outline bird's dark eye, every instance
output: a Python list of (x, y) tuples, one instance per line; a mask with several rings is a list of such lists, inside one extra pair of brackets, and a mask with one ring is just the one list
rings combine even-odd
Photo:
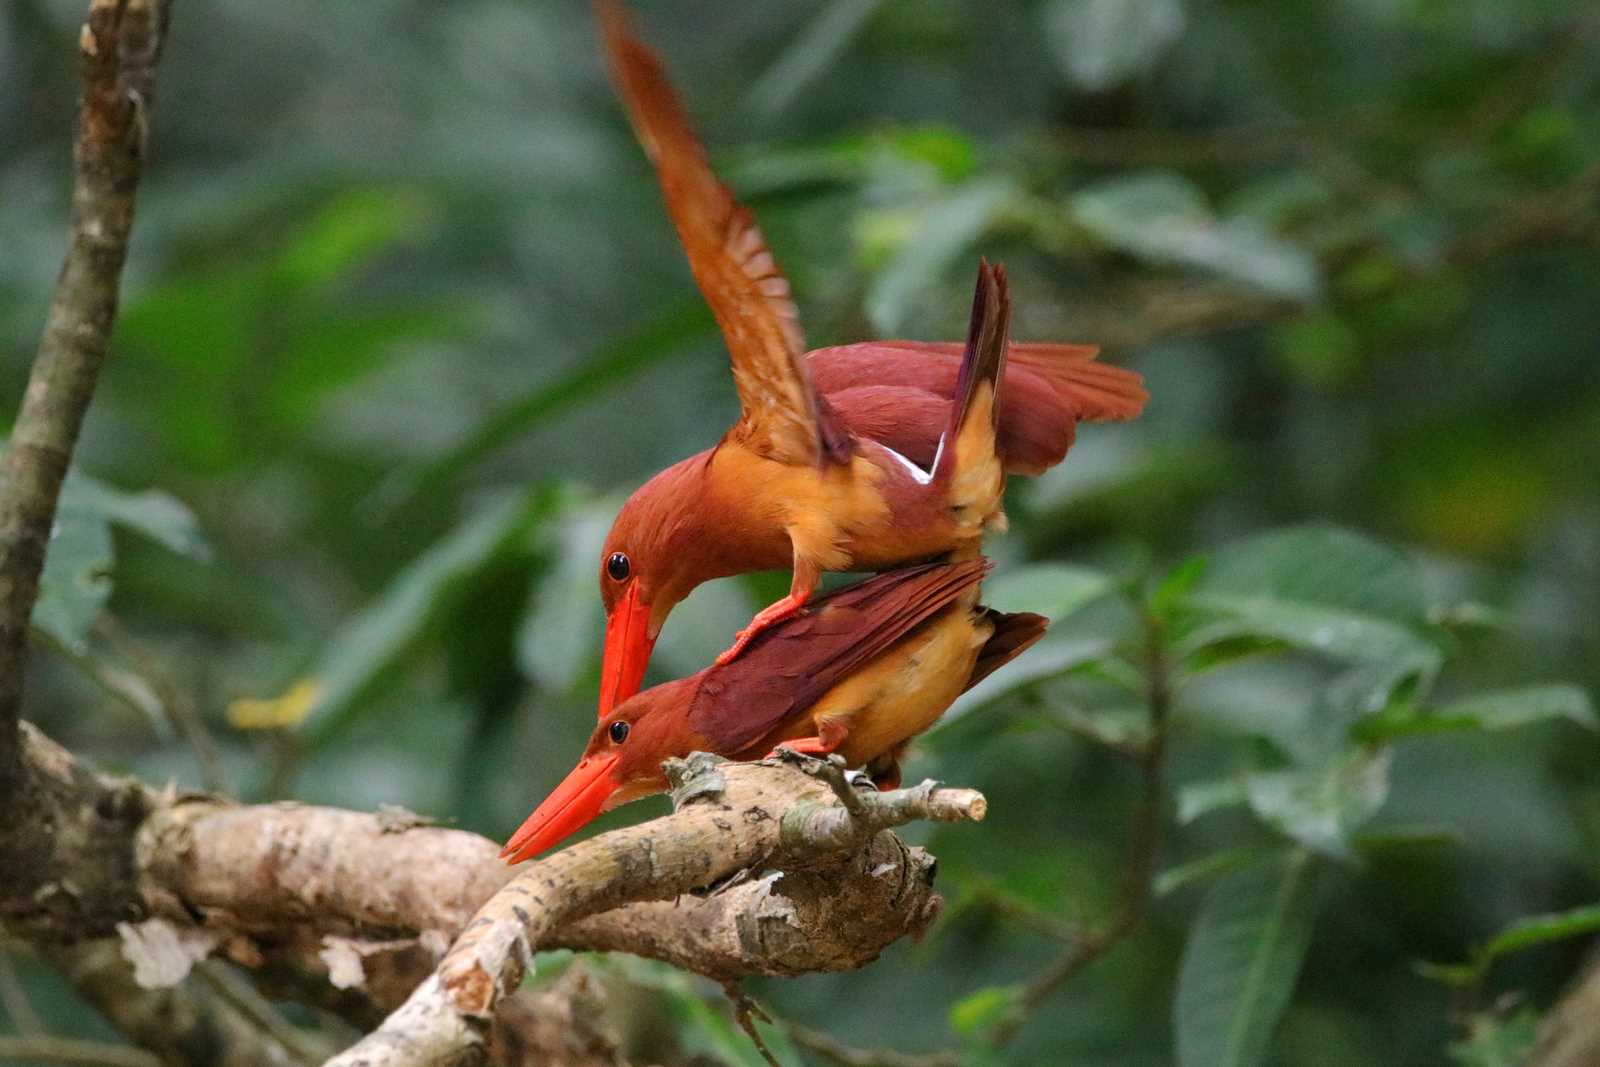
[(611, 741), (615, 744), (621, 744), (626, 741), (630, 730), (630, 724), (625, 721), (619, 720), (612, 723), (609, 729), (609, 734)]
[(629, 577), (631, 568), (628, 556), (621, 552), (615, 552), (608, 557), (606, 565), (607, 573), (612, 580), (619, 582), (625, 581)]

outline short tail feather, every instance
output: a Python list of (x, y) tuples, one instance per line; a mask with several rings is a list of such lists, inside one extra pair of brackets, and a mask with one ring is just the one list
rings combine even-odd
[(988, 675), (1019, 655), (1043, 636), (1049, 624), (1048, 618), (1032, 613), (1004, 613), (989, 609), (984, 609), (994, 627), (993, 633), (980, 651), (967, 686), (971, 688)]
[(1097, 361), (1098, 347), (1052, 343), (1016, 342), (1010, 345), (1009, 359), (1047, 381), (1078, 421), (1121, 421), (1137, 417), (1142, 411), (1148, 399), (1142, 376), (1129, 369)]
[(953, 443), (971, 415), (973, 403), (982, 384), (986, 382), (991, 386), (989, 412), (992, 427), (998, 435), (1001, 404), (1000, 384), (1004, 375), (1009, 339), (1011, 304), (1004, 265), (991, 266), (985, 258), (980, 260), (968, 335), (955, 386), (950, 422), (942, 440), (943, 457), (935, 462), (935, 468), (955, 462), (954, 449), (943, 447)]

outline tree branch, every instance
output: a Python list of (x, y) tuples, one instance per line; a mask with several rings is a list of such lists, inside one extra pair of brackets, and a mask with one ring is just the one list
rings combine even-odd
[(92, 0), (79, 42), (83, 86), (74, 151), (74, 176), (69, 243), (23, 402), (0, 468), (0, 803), (16, 793), (21, 765), (18, 726), (28, 630), (61, 486), (105, 356), (118, 302), (121, 269), (126, 256), (167, 13), (166, 0)]
[[(471, 833), (435, 827), (403, 811), (368, 815), (298, 804), (242, 806), (204, 795), (151, 790), (136, 782), (94, 774), (31, 725), (23, 725), (29, 779), (44, 785), (48, 831), (27, 867), (0, 869), (0, 923), (37, 945), (122, 932), (123, 951), (150, 968), (145, 982), (177, 983), (193, 961), (219, 949), (273, 989), (372, 1026), (432, 972), (450, 941), (515, 874), (498, 860), (496, 845)], [(756, 975), (790, 975), (860, 968), (898, 938), (923, 932), (939, 911), (931, 857), (878, 828), (919, 817), (976, 818), (984, 808), (979, 794), (924, 785), (894, 794), (861, 793), (853, 817), (836, 800), (845, 776), (826, 769), (816, 778), (769, 766), (708, 771), (695, 781), (766, 776), (762, 803), (740, 807), (734, 816), (708, 802), (626, 833), (644, 836), (657, 869), (670, 850), (685, 866), (673, 880), (651, 880), (648, 901), (547, 922), (537, 947), (633, 952), (725, 981)], [(194, 1007), (137, 1010), (123, 1030), (143, 1045), (171, 1032), (202, 1036), (250, 1021), (220, 1004), (231, 1024), (205, 1023)], [(84, 995), (110, 1012), (173, 990), (142, 991), (124, 974), (90, 983), (116, 992)], [(778, 867), (727, 881), (711, 893), (673, 897), (676, 885), (707, 885), (749, 856), (770, 857)], [(194, 1025), (148, 1026), (147, 1015), (182, 1010)], [(253, 1040), (282, 1058), (282, 1043), (263, 1031)], [(691, 828), (707, 840), (685, 838), (682, 821), (692, 813)], [(524, 1024), (522, 1046), (543, 1048)]]
[(971, 790), (941, 790), (929, 782), (913, 789), (860, 796), (860, 813), (852, 816), (825, 782), (771, 765), (725, 763), (700, 753), (671, 767), (677, 811), (672, 816), (591, 839), (524, 868), (480, 909), (435, 971), (379, 1029), (330, 1062), (330, 1067), (473, 1063), (483, 1061), (485, 1039), (498, 998), (518, 985), (532, 954), (559, 925), (633, 900), (665, 900), (749, 868), (803, 866), (836, 851), (862, 847), (882, 828), (919, 818), (954, 820), (983, 816), (983, 797)]

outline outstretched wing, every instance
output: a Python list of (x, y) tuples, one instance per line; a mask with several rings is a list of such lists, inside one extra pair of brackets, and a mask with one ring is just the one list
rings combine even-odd
[(850, 451), (850, 438), (810, 382), (801, 358), (803, 339), (789, 286), (748, 210), (738, 203), (710, 169), (703, 150), (655, 54), (632, 35), (625, 12), (616, 0), (595, 0), (604, 44), (617, 93), (625, 105), (638, 139), (655, 166), (669, 214), (679, 234), (698, 285), (711, 308), (728, 347), (743, 414), (734, 434), (742, 444), (765, 456), (793, 463), (846, 460)]
[(738, 752), (792, 717), (805, 712), (835, 686), (932, 617), (953, 604), (980, 581), (991, 564), (981, 558), (952, 563), (929, 564), (886, 572), (816, 600), (799, 614), (776, 624), (756, 637), (735, 661), (704, 671), (689, 713), (690, 724), (721, 752)]

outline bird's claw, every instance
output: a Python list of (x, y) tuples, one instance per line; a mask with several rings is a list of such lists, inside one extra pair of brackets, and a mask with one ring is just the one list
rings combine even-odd
[(713, 665), (720, 667), (735, 659), (753, 639), (773, 625), (797, 613), (805, 604), (807, 596), (791, 594), (763, 609), (755, 615), (747, 626), (736, 633), (733, 645), (717, 657)]
[(760, 631), (752, 626), (736, 632), (734, 644), (719, 655), (714, 662), (714, 666), (721, 667), (734, 660)]
[(803, 763), (810, 759), (814, 759), (836, 764), (841, 767), (845, 765), (843, 757), (833, 752), (833, 746), (828, 745), (819, 738), (808, 738), (780, 743), (763, 758)]

